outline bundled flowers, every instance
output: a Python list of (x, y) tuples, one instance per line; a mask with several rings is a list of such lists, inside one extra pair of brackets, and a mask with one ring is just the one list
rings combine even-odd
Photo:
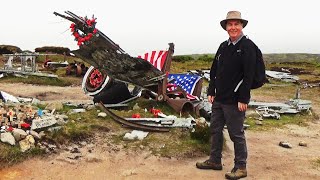
[(75, 38), (75, 41), (77, 41), (77, 45), (80, 46), (84, 44), (90, 40), (94, 34), (95, 34), (99, 31), (95, 28), (96, 22), (96, 18), (92, 17), (92, 19), (89, 19), (86, 17), (82, 19), (85, 21), (85, 26), (87, 27), (87, 31), (86, 33), (83, 29), (83, 33), (79, 33), (79, 27), (76, 25), (78, 24), (72, 23), (70, 26), (72, 34)]
[(162, 113), (161, 110), (153, 108), (151, 108), (150, 111), (154, 116), (154, 117), (158, 117), (158, 114), (161, 113)]

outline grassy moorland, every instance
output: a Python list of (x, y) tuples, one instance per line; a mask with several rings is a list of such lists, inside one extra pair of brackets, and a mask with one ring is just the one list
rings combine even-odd
[[(47, 139), (58, 144), (64, 144), (92, 137), (97, 133), (103, 132), (105, 133), (112, 129), (113, 134), (105, 139), (113, 144), (122, 144), (124, 148), (129, 149), (139, 148), (141, 145), (147, 147), (156, 155), (171, 157), (192, 157), (205, 155), (209, 153), (208, 132), (208, 127), (197, 127), (195, 132), (184, 129), (174, 129), (168, 133), (151, 133), (142, 141), (134, 141), (130, 142), (121, 140), (123, 136), (128, 130), (123, 128), (109, 117), (103, 118), (97, 117), (97, 112), (99, 108), (80, 114), (73, 114), (69, 116), (69, 122), (63, 126), (61, 130), (54, 132), (47, 132)], [(286, 68), (287, 69), (300, 69), (296, 72), (305, 72), (296, 75), (300, 76), (301, 81), (320, 82), (320, 66), (319, 55), (309, 54), (266, 54), (264, 57), (268, 69)], [(314, 108), (310, 114), (310, 112), (294, 115), (281, 116), (281, 120), (275, 121), (269, 120), (264, 122), (264, 126), (257, 126), (254, 122), (255, 115), (248, 116), (246, 123), (251, 125), (248, 130), (257, 130), (262, 131), (271, 129), (276, 127), (279, 128), (287, 124), (295, 124), (303, 126), (307, 126), (308, 122), (319, 119), (320, 109), (320, 97), (315, 95), (320, 93), (319, 87), (313, 88), (301, 89), (302, 99), (312, 100)], [(297, 87), (302, 85), (271, 80), (271, 83), (267, 84), (262, 88), (252, 91), (252, 98), (260, 100), (282, 102), (293, 98)], [(65, 75), (65, 69), (61, 68), (56, 70), (45, 70), (59, 75), (59, 78), (51, 78), (29, 77), (28, 78), (9, 76), (0, 79), (0, 83), (23, 83), (43, 85), (61, 86), (80, 85), (83, 77), (69, 76)], [(183, 73), (189, 70), (200, 69), (207, 69), (211, 66), (213, 55), (187, 55), (183, 56), (174, 56), (171, 68), (172, 73)], [(160, 109), (166, 114), (171, 114), (180, 116), (165, 104), (142, 98), (130, 103), (128, 108), (124, 110), (112, 110), (117, 114), (123, 117), (129, 117), (134, 113), (139, 113), (145, 117), (151, 116), (143, 110), (155, 107)], [(43, 153), (40, 149), (35, 148), (25, 153), (21, 153), (16, 145), (13, 147), (0, 142), (0, 166), (12, 164)], [(82, 61), (76, 58), (70, 57), (65, 58), (61, 55), (50, 56), (52, 61), (62, 61), (66, 60), (69, 62)], [(38, 67), (42, 67), (45, 58), (41, 55), (38, 60)], [(132, 110), (132, 108), (137, 102), (142, 109), (136, 110)], [(71, 107), (65, 107), (60, 113), (66, 113)], [(4, 57), (0, 56), (0, 68), (4, 62)], [(205, 87), (209, 82), (204, 82)], [(320, 164), (318, 160), (315, 164)]]

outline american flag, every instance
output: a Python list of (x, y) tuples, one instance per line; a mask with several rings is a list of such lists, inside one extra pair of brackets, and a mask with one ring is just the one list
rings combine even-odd
[[(169, 80), (173, 79), (174, 80), (169, 83), (168, 82), (167, 89), (168, 91), (172, 91), (177, 89), (177, 86), (179, 86), (187, 92), (187, 98), (191, 100), (196, 100), (200, 99), (196, 96), (193, 96), (192, 94), (197, 83), (200, 79), (201, 77), (196, 75), (178, 74), (169, 74)], [(168, 51), (161, 50), (159, 51), (153, 51), (150, 53), (146, 53), (143, 55), (137, 57), (148, 61), (149, 62), (154, 65), (157, 69), (162, 70), (163, 66), (165, 62)]]
[(153, 51), (150, 53), (145, 53), (144, 55), (140, 56), (137, 57), (148, 61), (149, 62), (155, 67), (161, 71), (165, 62), (167, 55), (168, 51), (161, 50), (159, 51)]
[(187, 98), (191, 100), (198, 99), (198, 97), (197, 96), (193, 96), (192, 94), (198, 81), (199, 81), (201, 77), (196, 75), (180, 74), (169, 74), (169, 80), (174, 79), (174, 80), (170, 82), (175, 85), (168, 85), (167, 89), (169, 90), (167, 91), (172, 91), (176, 89), (177, 86), (179, 86), (187, 92)]

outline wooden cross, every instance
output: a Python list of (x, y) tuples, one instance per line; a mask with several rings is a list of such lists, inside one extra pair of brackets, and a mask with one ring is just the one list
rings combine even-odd
[(10, 108), (8, 112), (7, 113), (7, 117), (8, 117), (10, 122), (14, 121), (13, 120), (13, 116), (15, 115), (15, 112)]
[(8, 123), (8, 118), (6, 117), (2, 118), (4, 119), (5, 126), (6, 126), (10, 125)]
[(29, 104), (26, 110), (27, 115), (30, 117), (32, 117), (33, 114), (32, 113), (33, 110), (31, 106)]
[(24, 114), (22, 113), (18, 113), (17, 116), (17, 120), (18, 128), (21, 128), (21, 124), (25, 122), (23, 120)]
[(0, 108), (0, 126), (1, 124), (2, 123), (4, 119), (3, 118), (3, 114), (5, 114), (6, 113), (4, 109), (5, 108)]

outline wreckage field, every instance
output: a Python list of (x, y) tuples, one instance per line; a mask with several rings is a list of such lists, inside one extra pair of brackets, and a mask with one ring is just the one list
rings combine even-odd
[[(81, 85), (82, 77), (63, 75), (65, 70), (60, 67), (52, 73), (60, 75), (57, 81), (47, 77), (22, 77), (3, 76), (0, 80), (2, 122), (0, 149), (0, 179), (75, 179), (92, 179), (93, 174), (96, 179), (201, 179), (208, 178), (219, 179), (233, 166), (233, 147), (226, 130), (224, 131), (226, 140), (224, 152), (223, 171), (203, 171), (196, 169), (195, 163), (207, 159), (209, 152), (209, 142), (208, 123), (205, 118), (195, 114), (181, 113), (177, 112), (165, 102), (158, 102), (152, 99), (145, 94), (128, 102), (126, 106), (110, 109), (113, 113), (130, 121), (136, 121), (140, 118), (152, 119), (154, 124), (165, 126), (170, 132), (138, 131), (118, 123), (100, 107), (93, 103), (93, 98), (84, 94)], [(307, 63), (303, 65), (291, 63), (272, 63), (267, 65), (267, 69), (271, 71), (268, 78), (270, 82), (258, 89), (252, 91), (252, 99), (249, 110), (246, 115), (246, 134), (248, 141), (249, 156), (248, 163), (249, 179), (316, 179), (320, 178), (320, 126), (319, 122), (320, 108), (319, 65)], [(203, 67), (209, 67), (211, 62), (178, 62), (172, 61), (171, 70), (175, 72), (184, 73), (188, 71), (201, 74), (204, 80), (203, 85), (203, 92), (208, 84)], [(6, 102), (7, 98), (6, 93), (17, 99), (19, 103)], [(19, 130), (7, 130), (5, 123)], [(25, 123), (18, 123), (18, 113), (20, 121), (23, 116)], [(2, 138), (12, 133), (8, 139)], [(201, 98), (205, 99), (205, 94), (202, 93)], [(178, 124), (173, 121), (179, 121), (183, 123)], [(145, 124), (150, 123), (140, 119)], [(163, 113), (167, 117), (160, 117)], [(12, 117), (9, 112), (15, 113)]]

